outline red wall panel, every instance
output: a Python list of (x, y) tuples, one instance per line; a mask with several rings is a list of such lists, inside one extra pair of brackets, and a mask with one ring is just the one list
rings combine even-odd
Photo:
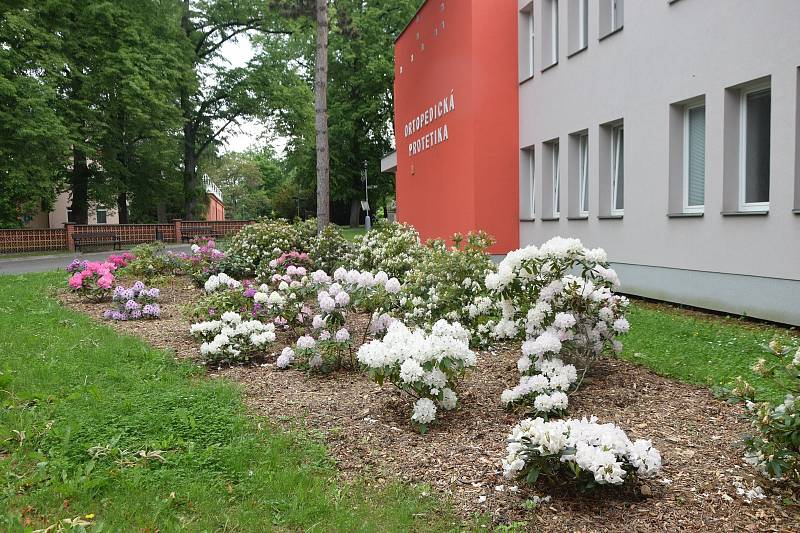
[(456, 232), (484, 229), (498, 240), (492, 252), (504, 253), (519, 245), (518, 181), (517, 3), (513, 0), (428, 0), (397, 40), (395, 50), (395, 130), (398, 157), (397, 176), (398, 219), (413, 224), (424, 238), (447, 237)]

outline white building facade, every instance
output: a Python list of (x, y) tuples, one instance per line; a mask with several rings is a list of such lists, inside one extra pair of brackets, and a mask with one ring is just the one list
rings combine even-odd
[(797, 325), (800, 320), (800, 0), (519, 0), (520, 245), (538, 244), (556, 235), (579, 237), (587, 246), (604, 246), (623, 282), (626, 293)]

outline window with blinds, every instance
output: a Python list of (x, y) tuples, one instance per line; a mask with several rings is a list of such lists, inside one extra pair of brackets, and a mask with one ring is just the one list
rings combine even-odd
[(705, 194), (705, 105), (686, 106), (684, 118), (684, 212), (702, 212), (704, 208)]

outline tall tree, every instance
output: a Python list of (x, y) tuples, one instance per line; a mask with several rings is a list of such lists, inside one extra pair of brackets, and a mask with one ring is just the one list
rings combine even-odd
[(0, 185), (0, 227), (17, 227), (42, 208), (48, 209), (64, 181), (64, 162), (68, 160), (70, 147), (67, 137), (68, 132), (57, 111), (58, 94), (48, 75), (62, 62), (56, 51), (56, 37), (39, 24), (31, 12), (32, 2), (20, 1), (0, 7)]
[[(393, 41), (419, 7), (420, 0), (329, 0), (328, 106), (331, 219), (339, 223), (358, 224), (361, 212), (359, 202), (364, 199), (364, 186), (360, 179), (364, 161), (368, 162), (371, 202), (379, 204), (394, 193), (394, 176), (380, 173), (380, 158), (391, 150), (394, 143), (392, 86), (394, 73)], [(312, 121), (308, 116), (315, 111), (316, 79), (316, 26), (297, 26), (290, 37), (267, 36), (261, 40), (257, 60), (270, 75), (263, 74), (263, 78), (280, 79), (282, 84), (271, 92), (270, 104), (280, 103), (282, 109), (270, 115), (271, 123), (280, 134), (288, 138), (286, 158), (303, 190), (314, 184), (317, 164), (315, 131), (309, 127)]]
[(294, 12), (306, 3), (284, 0), (183, 0), (183, 12), (181, 23), (194, 72), (181, 83), (179, 98), (184, 122), (183, 131), (183, 174), (185, 201), (184, 214), (188, 219), (196, 214), (199, 198), (198, 191), (199, 187), (198, 164), (202, 156), (225, 136), (231, 126), (238, 125), (243, 118), (254, 115), (261, 106), (260, 88), (252, 83), (252, 67), (230, 67), (219, 53), (225, 44), (251, 33), (286, 34), (291, 32), (275, 24), (277, 13), (286, 10)]
[(316, 159), (317, 195), (317, 225), (320, 232), (330, 223), (330, 176), (327, 97), (328, 83), (328, 0), (316, 0), (316, 44), (314, 89), (315, 103)]

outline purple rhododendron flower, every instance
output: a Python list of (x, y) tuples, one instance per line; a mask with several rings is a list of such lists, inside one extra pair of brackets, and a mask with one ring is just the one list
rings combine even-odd
[(144, 306), (142, 310), (142, 315), (146, 317), (156, 318), (160, 318), (160, 307), (156, 304), (149, 304)]

